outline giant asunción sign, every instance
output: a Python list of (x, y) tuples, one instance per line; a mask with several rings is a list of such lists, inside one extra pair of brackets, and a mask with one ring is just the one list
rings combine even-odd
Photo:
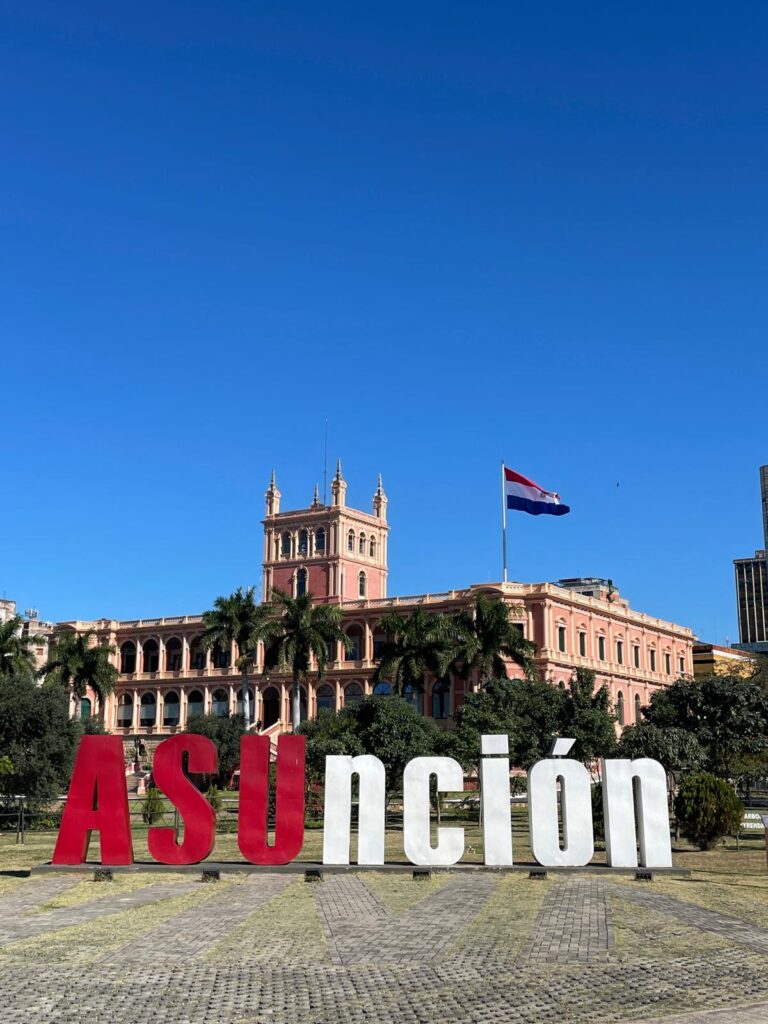
[[(91, 833), (99, 833), (102, 865), (131, 865), (134, 858), (121, 738), (114, 736), (84, 736), (80, 743), (52, 863), (71, 866), (86, 863)], [(284, 865), (297, 857), (304, 841), (305, 741), (301, 735), (284, 735), (278, 739), (275, 824), (271, 843), (268, 827), (270, 742), (266, 736), (247, 735), (241, 741), (238, 847), (246, 861), (259, 865)], [(665, 770), (653, 759), (605, 759), (601, 771), (607, 863), (615, 867), (668, 867), (672, 866)], [(566, 756), (574, 741), (557, 738), (551, 756), (534, 764), (527, 775), (531, 850), (535, 860), (544, 867), (579, 867), (588, 864), (595, 852), (590, 774), (583, 764)], [(181, 839), (173, 827), (151, 826), (148, 831), (148, 850), (154, 861), (172, 865), (195, 864), (209, 857), (215, 844), (216, 811), (186, 773), (214, 773), (217, 768), (217, 749), (211, 740), (194, 734), (178, 734), (159, 743), (153, 763), (154, 782), (178, 811), (184, 829)], [(374, 755), (327, 756), (324, 792), (323, 862), (328, 865), (350, 864), (353, 777), (357, 776), (359, 788), (357, 864), (374, 866), (385, 863), (385, 767)], [(459, 793), (465, 784), (461, 765), (449, 757), (417, 757), (407, 764), (403, 778), (403, 849), (411, 864), (450, 867), (463, 857), (465, 840), (463, 827), (439, 827), (433, 844), (430, 820), (430, 785), (433, 777), (440, 792)], [(481, 737), (480, 790), (485, 865), (498, 867), (514, 865), (507, 735), (489, 735)]]

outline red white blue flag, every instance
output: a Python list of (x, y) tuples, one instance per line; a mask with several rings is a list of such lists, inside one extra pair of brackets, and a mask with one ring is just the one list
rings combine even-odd
[(559, 494), (545, 490), (531, 480), (504, 466), (504, 488), (507, 510), (514, 510), (521, 511), (534, 515), (546, 514), (553, 515), (564, 515), (570, 512), (570, 507), (561, 503)]

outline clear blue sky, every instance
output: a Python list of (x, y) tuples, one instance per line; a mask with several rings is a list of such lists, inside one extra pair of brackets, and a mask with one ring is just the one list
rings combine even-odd
[(52, 618), (173, 614), (203, 610), (217, 594), (260, 579), (262, 497), (274, 464), (286, 508), (307, 505), (322, 470), (322, 421), (330, 420), (330, 455), (342, 455), (350, 503), (369, 507), (378, 470), (383, 473), (391, 510), (390, 593), (448, 589), (500, 577), (499, 461), (562, 493), (574, 512), (563, 519), (510, 518), (510, 576), (536, 581), (583, 574), (610, 576), (636, 608), (690, 625), (708, 640), (736, 639), (732, 560), (762, 546), (757, 470), (768, 458), (766, 407), (768, 9), (764, 4), (280, 3), (24, 3), (4, 3), (1, 32), (0, 303), (3, 498), (0, 502), (0, 591)]

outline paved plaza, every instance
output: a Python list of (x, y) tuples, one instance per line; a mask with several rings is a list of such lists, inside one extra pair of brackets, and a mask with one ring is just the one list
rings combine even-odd
[(536, 1024), (547, 1021), (598, 1024), (665, 1019), (670, 1024), (768, 1024), (768, 912), (765, 887), (746, 892), (745, 909), (714, 898), (704, 882), (636, 882), (624, 876), (562, 876), (536, 881), (523, 875), (456, 873), (413, 881), (409, 875), (368, 874), (328, 875), (323, 881), (305, 882), (302, 876), (273, 873), (223, 876), (219, 883), (203, 884), (192, 875), (123, 874), (111, 882), (94, 882), (87, 874), (0, 878), (0, 980), (4, 1022), (83, 1022), (191, 1024), (333, 1024), (347, 1022), (402, 1024)]

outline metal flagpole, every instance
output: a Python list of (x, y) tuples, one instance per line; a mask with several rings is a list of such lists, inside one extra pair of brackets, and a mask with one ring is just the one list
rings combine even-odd
[(503, 582), (507, 583), (507, 547), (506, 524), (506, 506), (505, 475), (505, 467), (502, 459), (501, 466), (501, 479), (502, 501), (502, 542), (503, 564)]

